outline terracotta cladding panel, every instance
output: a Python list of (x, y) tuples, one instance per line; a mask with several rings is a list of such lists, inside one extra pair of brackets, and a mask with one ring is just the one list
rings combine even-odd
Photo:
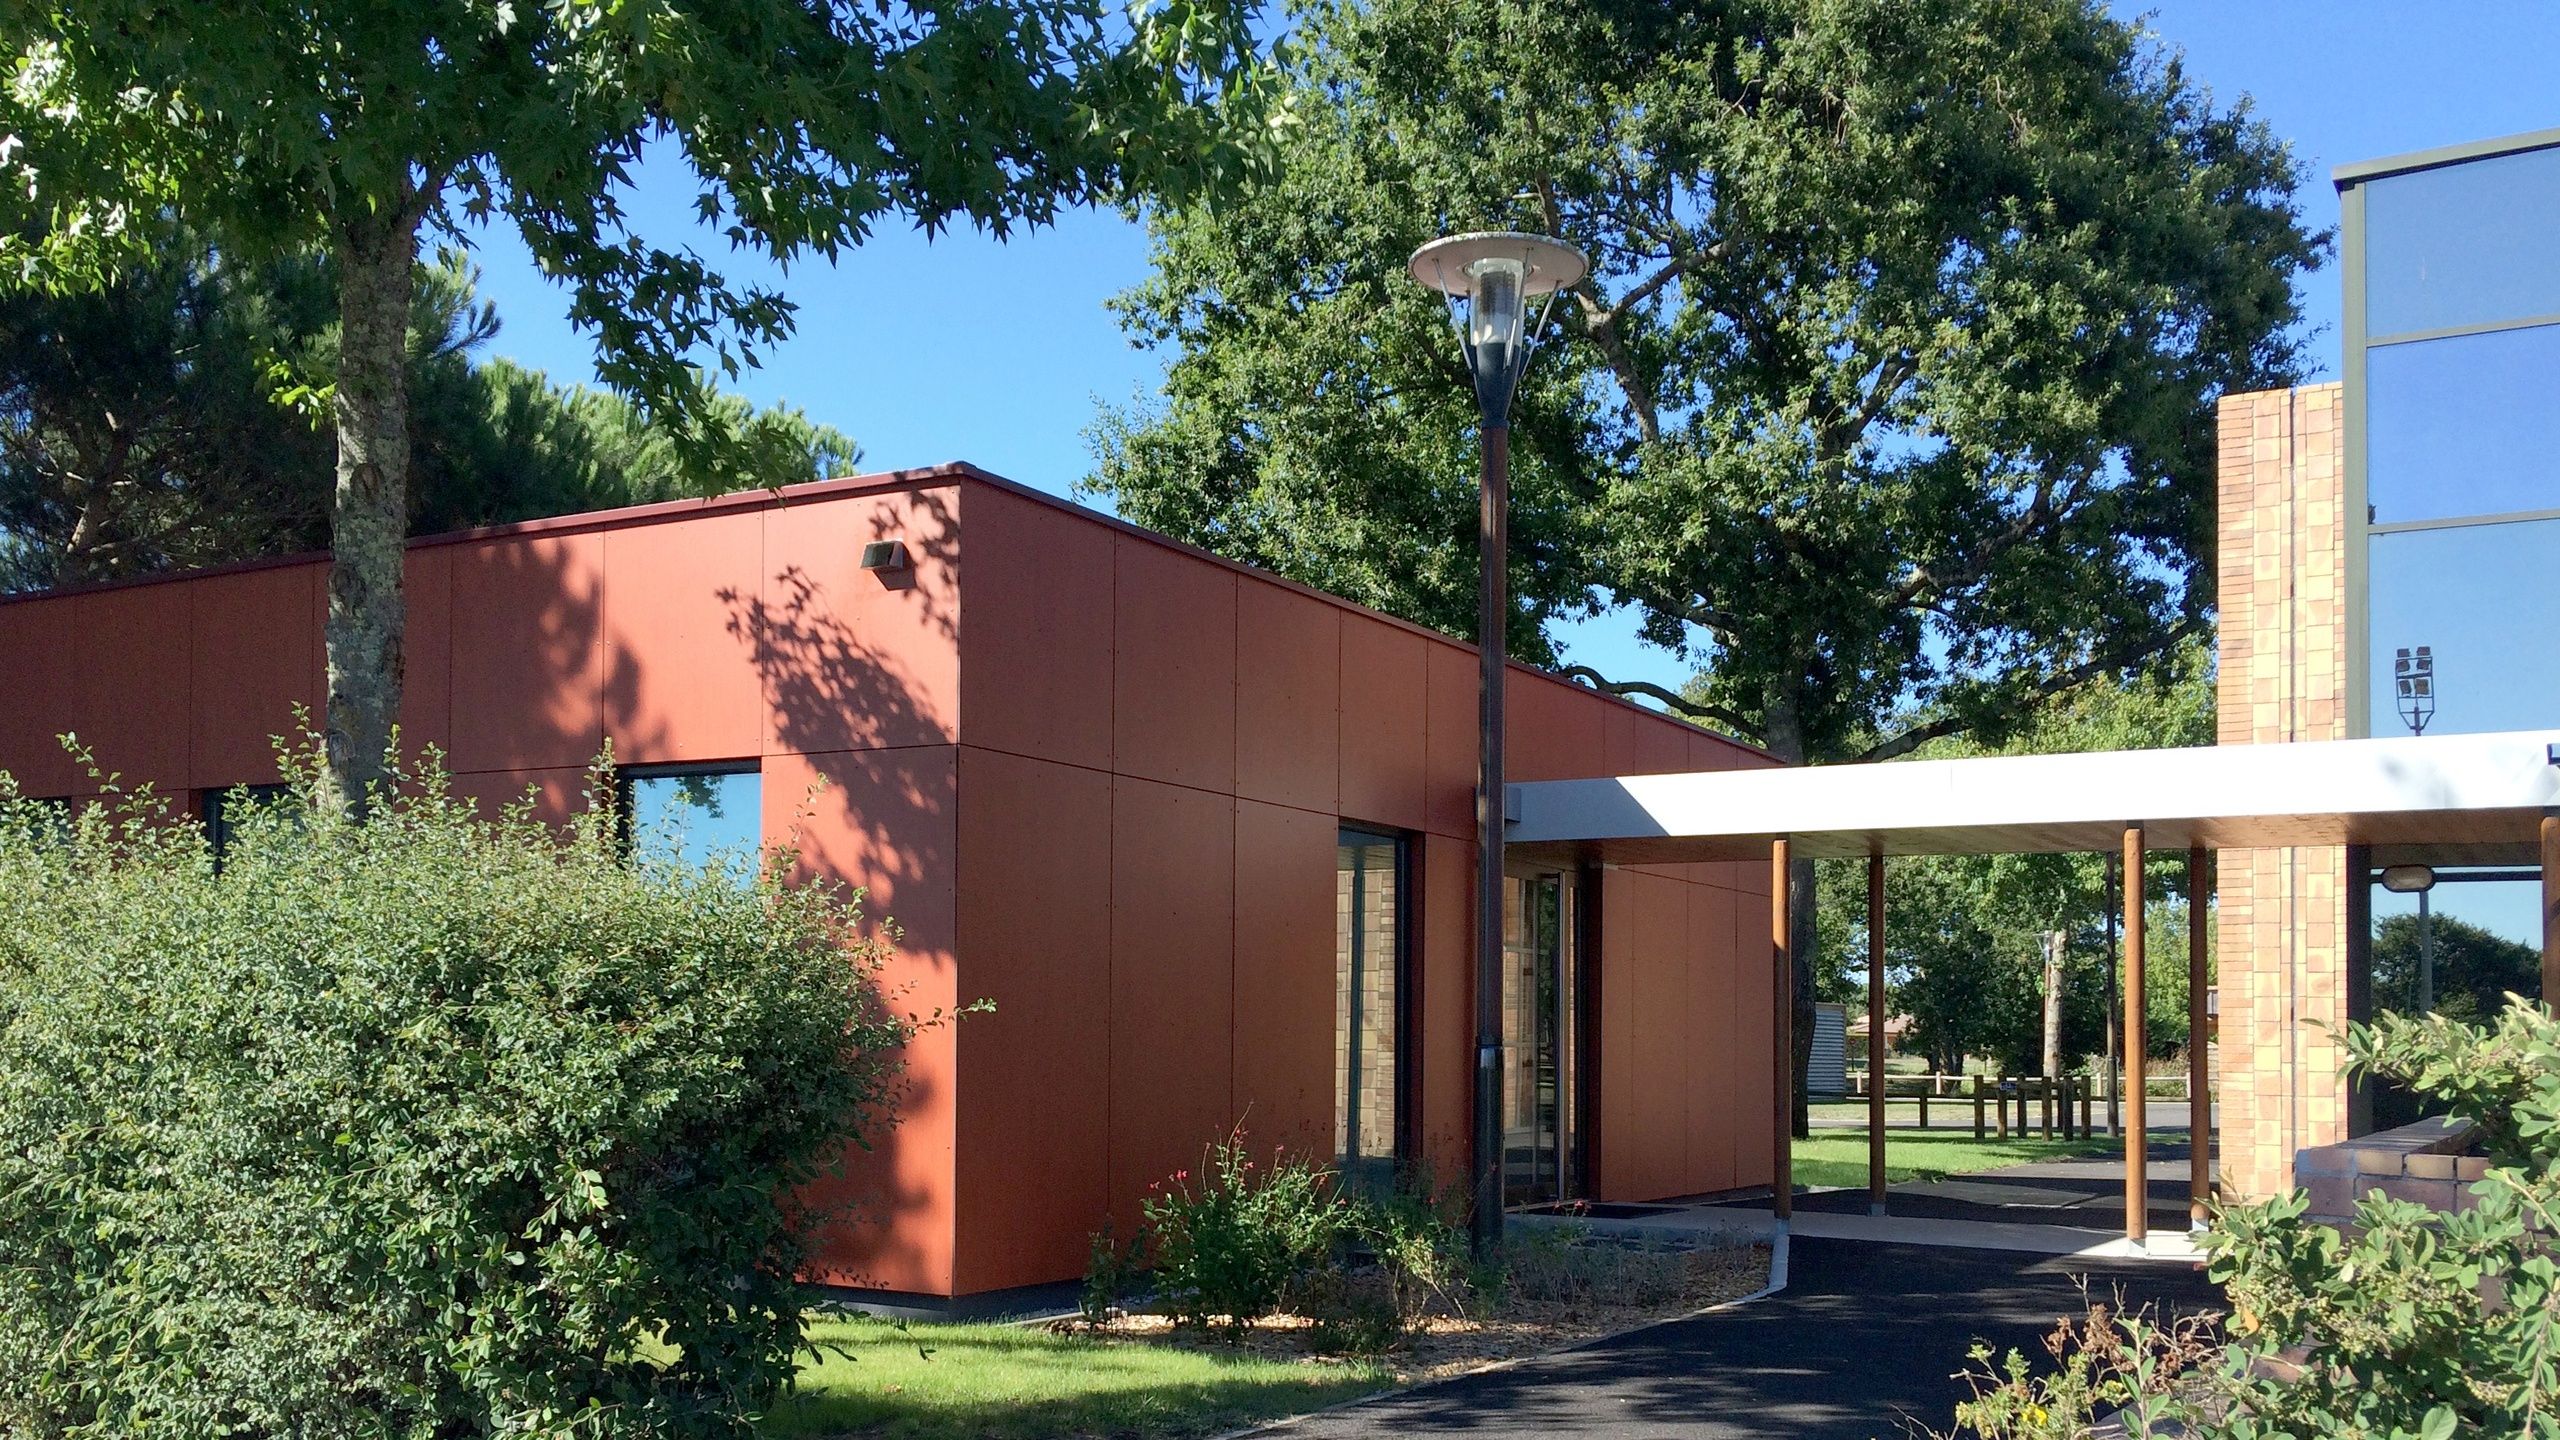
[[(829, 499), (764, 511), (760, 592), (717, 597), (710, 613), (695, 603), (703, 633), (693, 642), (702, 662), (732, 674), (736, 622), (755, 636), (765, 702), (764, 735), (772, 750), (805, 753), (945, 744), (956, 736), (959, 709), (958, 522), (955, 492), (946, 487)], [(885, 539), (905, 542), (911, 562), (906, 570), (864, 571), (859, 564), (864, 546)], [(723, 711), (688, 723), (736, 728), (736, 717)]]
[[(404, 670), (400, 724), (402, 749), (413, 756), (430, 747), (446, 752), (449, 764), (451, 745), (451, 644), (452, 552), (447, 546), (410, 550), (404, 568), (406, 619), (404, 631)], [(325, 570), (313, 589), (320, 618), (316, 626), (324, 637), (328, 590)], [(322, 676), (314, 685), (325, 695), (325, 637), (320, 658)]]
[(1770, 1155), (1773, 1136), (1775, 973), (1771, 944), (1772, 905), (1767, 867), (1739, 867), (1758, 871), (1759, 889), (1743, 893), (1734, 909), (1735, 1001), (1736, 1014), (1732, 1055), (1736, 1078), (1729, 1093), (1735, 1109), (1736, 1185), (1768, 1185), (1771, 1181)]
[(1234, 1101), (1239, 1119), (1258, 1149), (1275, 1144), (1324, 1159), (1333, 1153), (1337, 964), (1337, 823), (1328, 815), (1245, 800), (1238, 803), (1235, 846)]
[(295, 708), (299, 704), (315, 729), (326, 723), (320, 621), (325, 609), (322, 565), (251, 570), (192, 581), (190, 650), (193, 700), (188, 719), (192, 785), (203, 789), (278, 779), (274, 737), (285, 736), (300, 744)]
[(1426, 828), (1445, 835), (1472, 837), (1475, 833), (1474, 793), (1479, 745), (1477, 659), (1473, 654), (1449, 644), (1427, 644), (1425, 742)]
[(1637, 728), (1643, 721), (1630, 707), (1612, 705), (1604, 711), (1601, 718), (1603, 741), (1601, 773), (1615, 775), (1638, 773)]
[[(618, 760), (633, 764), (752, 756), (761, 752), (766, 719), (757, 659), (758, 589), (766, 516), (740, 511), (669, 524), (629, 526), (603, 534), (603, 719)], [(821, 504), (804, 508), (812, 516), (847, 506)]]
[(1112, 766), (1114, 553), (1119, 538), (1103, 525), (1058, 512), (990, 487), (971, 487), (959, 501), (969, 531), (965, 612), (961, 628), (961, 716), (967, 743), (1104, 770)]
[[(800, 851), (804, 875), (824, 876), (862, 889), (864, 917), (891, 940), (891, 955), (878, 978), (885, 1001), (902, 1012), (921, 1016), (959, 1003), (956, 967), (956, 756), (950, 747), (770, 757), (763, 763), (763, 825), (768, 842), (789, 839)], [(829, 1227), (818, 1242), (816, 1273), (827, 1282), (947, 1295), (954, 1284), (954, 1198), (958, 1073), (955, 1030), (949, 1025), (926, 1032), (905, 1053), (896, 1125), (873, 1137), (871, 1150), (849, 1149), (843, 1180), (819, 1189), (819, 1199), (849, 1205), (849, 1220)]]
[(451, 780), (455, 796), (475, 802), (483, 815), (491, 815), (529, 801), (532, 817), (553, 826), (564, 826), (585, 810), (587, 769), (583, 765), (548, 769), (475, 772), (455, 775)]
[[(1505, 763), (1506, 779), (1513, 782), (1591, 776), (1605, 761), (1603, 712), (1612, 707), (1563, 683), (1526, 674), (1515, 668), (1509, 672), (1506, 689)], [(1640, 731), (1635, 739), (1638, 759), (1657, 754)]]
[(583, 766), (603, 748), (599, 637), (603, 537), (591, 534), (495, 538), (453, 547), (452, 647), (453, 768), (462, 772)]
[(1238, 793), (1248, 797), (1331, 814), (1339, 796), (1342, 713), (1340, 611), (1332, 605), (1281, 586), (1246, 579), (1238, 590), (1236, 729)]
[(1625, 870), (1603, 871), (1597, 1050), (1599, 1070), (1598, 1165), (1590, 1180), (1598, 1198), (1608, 1200), (1632, 1199), (1642, 1188), (1643, 1159), (1647, 1146), (1638, 1109), (1640, 1061), (1631, 1037), (1635, 1026), (1634, 1013), (1643, 993), (1639, 974), (1642, 937), (1635, 897), (1637, 876)]
[(1138, 1222), (1138, 1199), (1148, 1186), (1197, 1163), (1231, 1121), (1235, 808), (1232, 798), (1120, 776), (1114, 782), (1112, 821), (1112, 1020), (1109, 1161), (1113, 1221), (1124, 1234)]
[[(1405, 829), (1424, 829), (1430, 819), (1432, 787), (1429, 771), (1429, 671), (1432, 642), (1415, 633), (1364, 616), (1345, 614), (1341, 621), (1341, 749), (1340, 814), (1354, 820)], [(1467, 784), (1472, 794), (1473, 763), (1470, 759)]]
[(1415, 1026), (1421, 1052), (1416, 1058), (1417, 1126), (1425, 1154), (1440, 1174), (1466, 1174), (1471, 1146), (1474, 893), (1474, 845), (1432, 833), (1419, 838), (1415, 864), (1421, 892), (1417, 906)]
[(60, 745), (58, 735), (77, 728), (77, 674), (87, 660), (78, 636), (79, 597), (0, 603), (0, 675), (8, 676), (9, 703), (0, 704), (0, 768), (14, 777), (27, 795), (63, 796), (88, 788), (88, 782)]
[(1657, 774), (1682, 772), (1692, 769), (1691, 737), (1695, 728), (1677, 721), (1639, 717), (1636, 739), (1636, 768), (1628, 773)]
[[(1633, 1050), (1637, 1094), (1634, 1108), (1638, 1154), (1631, 1170), (1639, 1193), (1628, 1198), (1654, 1199), (1682, 1193), (1687, 1147), (1687, 1105), (1681, 1082), (1689, 1033), (1687, 957), (1689, 933), (1685, 889), (1678, 881), (1630, 874), (1632, 913), (1617, 916), (1622, 925), (1632, 919), (1636, 931), (1631, 970), (1617, 978), (1635, 990), (1629, 1012), (1630, 1031), (1616, 1038)], [(1624, 1151), (1631, 1137), (1613, 1137), (1612, 1148)]]
[(1087, 1259), (1089, 1238), (1108, 1212), (1111, 896), (1111, 781), (1098, 771), (963, 746), (959, 754), (959, 947), (963, 999), (992, 1001), (992, 1012), (964, 1017), (956, 1031), (964, 1080), (958, 1097), (957, 1284), (963, 1293), (1050, 1281), (1078, 1273)]
[(1688, 1087), (1690, 1149), (1686, 1184), (1691, 1190), (1713, 1192), (1736, 1187), (1737, 1075), (1735, 1060), (1737, 1047), (1736, 960), (1732, 940), (1738, 901), (1732, 893), (1706, 883), (1688, 886), (1690, 989), (1690, 1019), (1683, 1047), (1690, 1061)]
[(148, 781), (165, 794), (183, 794), (191, 782), (187, 755), (192, 687), (190, 632), (195, 586), (180, 584), (153, 584), (93, 593), (76, 598), (76, 647), (71, 725), (103, 771), (120, 775), (127, 789)]
[(1237, 576), (1219, 565), (1134, 537), (1120, 537), (1115, 548), (1113, 704), (1114, 772), (1231, 795), (1236, 787), (1236, 656)]

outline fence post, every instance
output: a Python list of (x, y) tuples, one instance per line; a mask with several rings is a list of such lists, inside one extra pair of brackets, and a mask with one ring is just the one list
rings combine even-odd
[(1920, 1091), (1917, 1098), (1918, 1110), (1918, 1127), (1925, 1131), (1929, 1126), (1929, 1111), (1930, 1091), (1932, 1087), (1924, 1086)]
[(1977, 1074), (1972, 1077), (1973, 1126), (1975, 1139), (1979, 1141), (1986, 1137), (1986, 1119), (1984, 1107), (1984, 1096), (1983, 1077)]

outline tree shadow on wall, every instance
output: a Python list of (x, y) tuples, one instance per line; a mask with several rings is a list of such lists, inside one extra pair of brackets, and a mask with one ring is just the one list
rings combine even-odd
[[(753, 644), (769, 702), (772, 752), (804, 757), (826, 782), (792, 826), (803, 874), (836, 878), (863, 889), (865, 917), (885, 932), (894, 950), (880, 999), (897, 1012), (921, 1016), (974, 998), (953, 993), (956, 754), (948, 708), (957, 658), (938, 676), (921, 669), (957, 649), (957, 617), (946, 579), (955, 573), (956, 524), (946, 497), (929, 492), (883, 497), (866, 526), (873, 540), (902, 539), (910, 564), (891, 571), (847, 570), (832, 580), (795, 565), (769, 573), (759, 595), (722, 590), (729, 633)], [(833, 1211), (819, 1275), (830, 1283), (908, 1290), (930, 1283), (894, 1245), (903, 1217), (925, 1218), (950, 1202), (946, 1184), (927, 1190), (926, 1177), (947, 1172), (948, 1143), (900, 1126), (874, 1137), (870, 1152), (849, 1157), (846, 1179), (811, 1197), (814, 1207)], [(953, 1098), (913, 1064), (901, 1079), (895, 1114), (947, 1112)], [(921, 1040), (920, 1048), (949, 1047), (947, 1032)]]

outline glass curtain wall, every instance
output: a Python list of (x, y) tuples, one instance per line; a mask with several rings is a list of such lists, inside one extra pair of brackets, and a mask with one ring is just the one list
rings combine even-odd
[(1403, 1118), (1403, 976), (1407, 953), (1405, 911), (1407, 844), (1402, 837), (1345, 827), (1338, 836), (1337, 893), (1336, 1039), (1334, 1072), (1336, 1164), (1347, 1184), (1372, 1189), (1391, 1186), (1405, 1148)]
[[(2560, 133), (2347, 171), (2339, 179), (2346, 230), (2350, 614), (2362, 625), (2351, 729), (2361, 735), (2476, 733), (2560, 725), (2560, 669), (2548, 661), (2550, 637), (2560, 633), (2560, 244)], [(2539, 869), (2473, 855), (2400, 851), (2373, 857), (2364, 957), (2373, 1009), (2486, 1018), (2510, 991), (2539, 995)], [(2404, 1097), (2375, 1095), (2375, 1126), (2415, 1118)]]

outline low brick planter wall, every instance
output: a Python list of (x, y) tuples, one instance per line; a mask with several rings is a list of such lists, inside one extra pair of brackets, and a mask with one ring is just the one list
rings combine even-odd
[(2351, 1219), (2357, 1201), (2373, 1190), (2447, 1214), (2472, 1209), (2477, 1201), (2468, 1188), (2485, 1176), (2486, 1159), (2459, 1153), (2470, 1143), (2473, 1127), (2466, 1123), (2438, 1117), (2336, 1144), (2297, 1151), (2295, 1171), (2298, 1182), (2309, 1194), (2311, 1217), (2340, 1224)]

